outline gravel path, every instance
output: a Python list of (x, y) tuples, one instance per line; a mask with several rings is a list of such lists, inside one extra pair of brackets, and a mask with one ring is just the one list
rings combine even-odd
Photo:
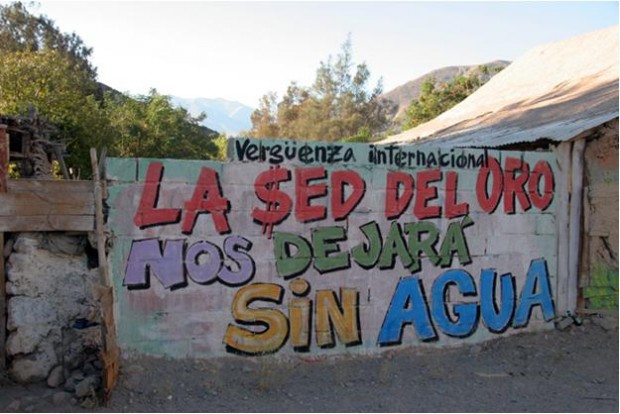
[(402, 349), (374, 357), (339, 359), (309, 359), (286, 363), (275, 363), (272, 358), (226, 358), (208, 361), (176, 360), (144, 358), (123, 362), (119, 385), (107, 407), (93, 407), (87, 399), (83, 407), (57, 391), (42, 385), (23, 387), (5, 381), (0, 384), (0, 409), (7, 411), (108, 411), (309, 412), (516, 412), (618, 412), (618, 337), (617, 320), (589, 318), (580, 327), (572, 326), (563, 331), (517, 335), (492, 341), (479, 345), (439, 350)]

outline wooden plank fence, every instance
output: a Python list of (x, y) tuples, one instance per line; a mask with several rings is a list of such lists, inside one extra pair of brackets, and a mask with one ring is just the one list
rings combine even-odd
[(21, 179), (17, 180), (9, 180), (7, 193), (0, 194), (0, 232), (55, 231), (93, 231), (95, 227), (95, 206), (92, 181), (58, 180), (42, 180)]

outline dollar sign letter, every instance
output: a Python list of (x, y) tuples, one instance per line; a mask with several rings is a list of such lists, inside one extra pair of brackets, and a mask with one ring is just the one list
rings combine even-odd
[(287, 194), (279, 189), (280, 182), (285, 182), (291, 180), (291, 172), (286, 168), (282, 168), (276, 167), (259, 174), (255, 182), (255, 193), (260, 200), (266, 203), (266, 209), (262, 209), (257, 207), (253, 209), (252, 214), (253, 219), (263, 225), (263, 232), (267, 232), (270, 235), (274, 225), (278, 224), (284, 220), (290, 213), (292, 205), (292, 200)]

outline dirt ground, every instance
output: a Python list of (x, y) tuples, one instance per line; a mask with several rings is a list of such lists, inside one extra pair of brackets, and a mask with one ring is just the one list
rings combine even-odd
[(617, 319), (592, 317), (585, 319), (582, 326), (573, 325), (562, 331), (556, 330), (543, 333), (514, 335), (477, 345), (448, 349), (401, 349), (378, 356), (341, 359), (308, 359), (285, 363), (275, 363), (272, 358), (227, 358), (205, 361), (142, 358), (123, 362), (119, 384), (107, 406), (94, 406), (94, 399), (79, 403), (44, 385), (18, 386), (5, 379), (0, 382), (0, 410), (8, 411), (141, 412), (145, 411), (222, 412), (547, 412), (618, 412), (618, 336)]

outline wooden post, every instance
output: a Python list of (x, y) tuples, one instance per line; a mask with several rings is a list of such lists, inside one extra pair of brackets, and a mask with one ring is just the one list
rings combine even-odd
[(113, 289), (111, 279), (109, 276), (106, 253), (106, 238), (104, 230), (103, 199), (103, 191), (100, 176), (101, 167), (98, 162), (96, 150), (91, 148), (90, 155), (94, 186), (95, 208), (95, 228), (97, 239), (97, 244), (99, 267), (99, 274), (100, 284), (96, 289), (99, 298), (103, 322), (102, 325), (102, 351), (104, 400), (108, 400), (115, 385), (118, 377), (120, 356), (120, 351), (116, 342), (116, 333), (113, 310)]
[[(5, 269), (4, 246), (4, 233), (0, 231), (0, 368), (4, 369), (6, 366), (6, 324), (7, 320), (6, 303), (6, 280)], [(7, 193), (8, 185), (9, 155), (10, 150), (8, 136), (6, 130), (8, 125), (0, 124), (0, 193)]]
[(556, 217), (558, 248), (557, 260), (556, 303), (556, 316), (560, 316), (564, 317), (569, 309), (568, 303), (569, 263), (569, 227), (571, 180), (571, 155), (572, 143), (568, 142), (561, 142), (556, 150), (558, 158), (559, 174), (556, 185), (555, 191), (558, 201)]
[(582, 289), (590, 285), (590, 276), (589, 272), (590, 264), (590, 216), (591, 206), (589, 196), (589, 185), (586, 185), (585, 164), (586, 160), (584, 155), (584, 181), (582, 207), (583, 215), (583, 221), (582, 238), (580, 255), (579, 274), (578, 292), (577, 301), (577, 307), (576, 312), (581, 314), (581, 310), (586, 308), (586, 301), (582, 293)]
[(107, 266), (107, 260), (105, 250), (106, 239), (104, 229), (103, 205), (102, 194), (102, 188), (100, 178), (100, 167), (97, 158), (96, 150), (92, 147), (90, 152), (94, 186), (95, 212), (95, 228), (97, 239), (97, 244), (99, 267), (100, 284), (107, 287), (112, 285), (108, 277)]
[(572, 165), (571, 189), (572, 189), (570, 206), (569, 229), (569, 252), (568, 287), (568, 309), (574, 315), (577, 305), (579, 278), (579, 268), (581, 249), (581, 230), (583, 191), (583, 156), (586, 140), (580, 139), (573, 144), (571, 167)]

